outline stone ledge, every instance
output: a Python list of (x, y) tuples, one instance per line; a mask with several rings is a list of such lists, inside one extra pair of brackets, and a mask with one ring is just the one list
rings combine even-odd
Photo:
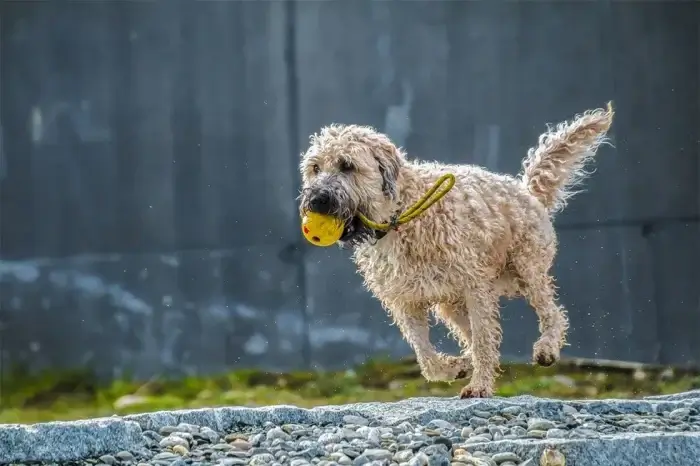
[[(525, 396), (479, 400), (460, 400), (456, 398), (414, 398), (392, 403), (371, 403), (330, 406), (306, 409), (289, 406), (279, 406), (256, 408), (217, 408), (161, 412), (70, 422), (55, 422), (30, 425), (0, 425), (0, 463), (73, 461), (126, 450), (135, 451), (143, 448), (142, 430), (157, 430), (162, 427), (188, 423), (224, 432), (240, 426), (261, 426), (267, 422), (323, 425), (340, 424), (345, 415), (361, 416), (384, 425), (394, 425), (406, 421), (424, 424), (437, 418), (449, 421), (463, 421), (470, 418), (475, 410), (497, 410), (512, 406), (518, 406), (534, 415), (545, 418), (556, 416), (565, 404), (592, 414), (617, 413), (654, 413), (681, 408), (700, 408), (700, 390), (687, 393), (636, 400), (574, 400), (566, 401)], [(550, 445), (557, 445), (570, 453), (569, 466), (584, 465), (613, 464), (617, 466), (660, 463), (669, 466), (692, 464), (684, 461), (700, 458), (700, 433), (653, 433), (621, 434), (599, 439), (561, 440), (522, 440), (492, 442), (469, 445), (470, 450), (495, 451), (500, 448), (513, 448), (533, 455)]]
[(694, 466), (700, 463), (700, 433), (667, 433), (623, 434), (607, 436), (596, 439), (511, 440), (469, 444), (465, 449), (470, 452), (481, 451), (490, 454), (513, 452), (523, 458), (539, 458), (546, 448), (552, 448), (562, 453), (566, 460), (566, 466), (635, 466), (652, 465), (675, 466)]
[(68, 461), (97, 456), (117, 451), (142, 448), (143, 443), (142, 430), (137, 423), (124, 420), (117, 417), (68, 422), (54, 422), (29, 425), (20, 425), (14, 424), (0, 425), (0, 464), (24, 462), (47, 461), (53, 462)]

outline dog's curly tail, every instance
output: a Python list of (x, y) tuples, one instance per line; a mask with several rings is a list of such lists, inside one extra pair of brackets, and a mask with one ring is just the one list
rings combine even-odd
[(591, 173), (585, 171), (585, 164), (592, 159), (600, 145), (609, 142), (606, 135), (612, 123), (614, 113), (611, 102), (606, 109), (599, 108), (574, 117), (573, 122), (562, 122), (539, 137), (538, 146), (528, 150), (528, 154), (523, 163), (522, 182), (531, 194), (535, 197), (552, 213), (559, 211), (565, 207), (568, 199), (578, 192), (570, 190)]

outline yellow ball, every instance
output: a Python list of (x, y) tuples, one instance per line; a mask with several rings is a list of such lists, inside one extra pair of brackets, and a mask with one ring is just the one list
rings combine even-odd
[(344, 223), (339, 219), (335, 217), (311, 212), (307, 212), (302, 219), (302, 231), (306, 239), (312, 244), (318, 246), (330, 246), (337, 242), (341, 237), (344, 229)]

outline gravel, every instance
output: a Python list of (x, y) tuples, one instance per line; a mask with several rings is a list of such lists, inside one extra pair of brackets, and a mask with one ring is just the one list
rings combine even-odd
[(259, 408), (222, 408), (154, 413), (77, 422), (57, 422), (30, 426), (14, 425), (0, 426), (0, 463), (26, 464), (39, 462), (66, 465), (131, 466), (231, 466), (242, 465), (339, 466), (560, 466), (633, 465), (662, 464), (666, 466), (695, 465), (700, 455), (700, 390), (666, 397), (651, 397), (641, 400), (563, 401), (526, 396), (483, 400), (461, 400), (454, 398), (416, 398), (394, 403), (372, 403), (325, 407), (309, 410), (286, 406)]

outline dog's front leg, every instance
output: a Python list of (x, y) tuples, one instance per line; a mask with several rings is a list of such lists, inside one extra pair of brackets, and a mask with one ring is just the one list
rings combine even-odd
[(500, 346), (502, 338), (498, 302), (498, 296), (491, 290), (474, 290), (468, 297), (470, 303), (469, 308), (469, 317), (472, 331), (471, 350), (473, 372), (470, 383), (461, 390), (460, 398), (481, 398), (493, 396), (495, 383), (500, 361)]
[(430, 341), (429, 334), (428, 308), (411, 303), (392, 303), (388, 308), (396, 324), (399, 328), (404, 338), (414, 351), (423, 376), (429, 381), (452, 381), (466, 377), (470, 368), (468, 363), (461, 359), (438, 352)]

